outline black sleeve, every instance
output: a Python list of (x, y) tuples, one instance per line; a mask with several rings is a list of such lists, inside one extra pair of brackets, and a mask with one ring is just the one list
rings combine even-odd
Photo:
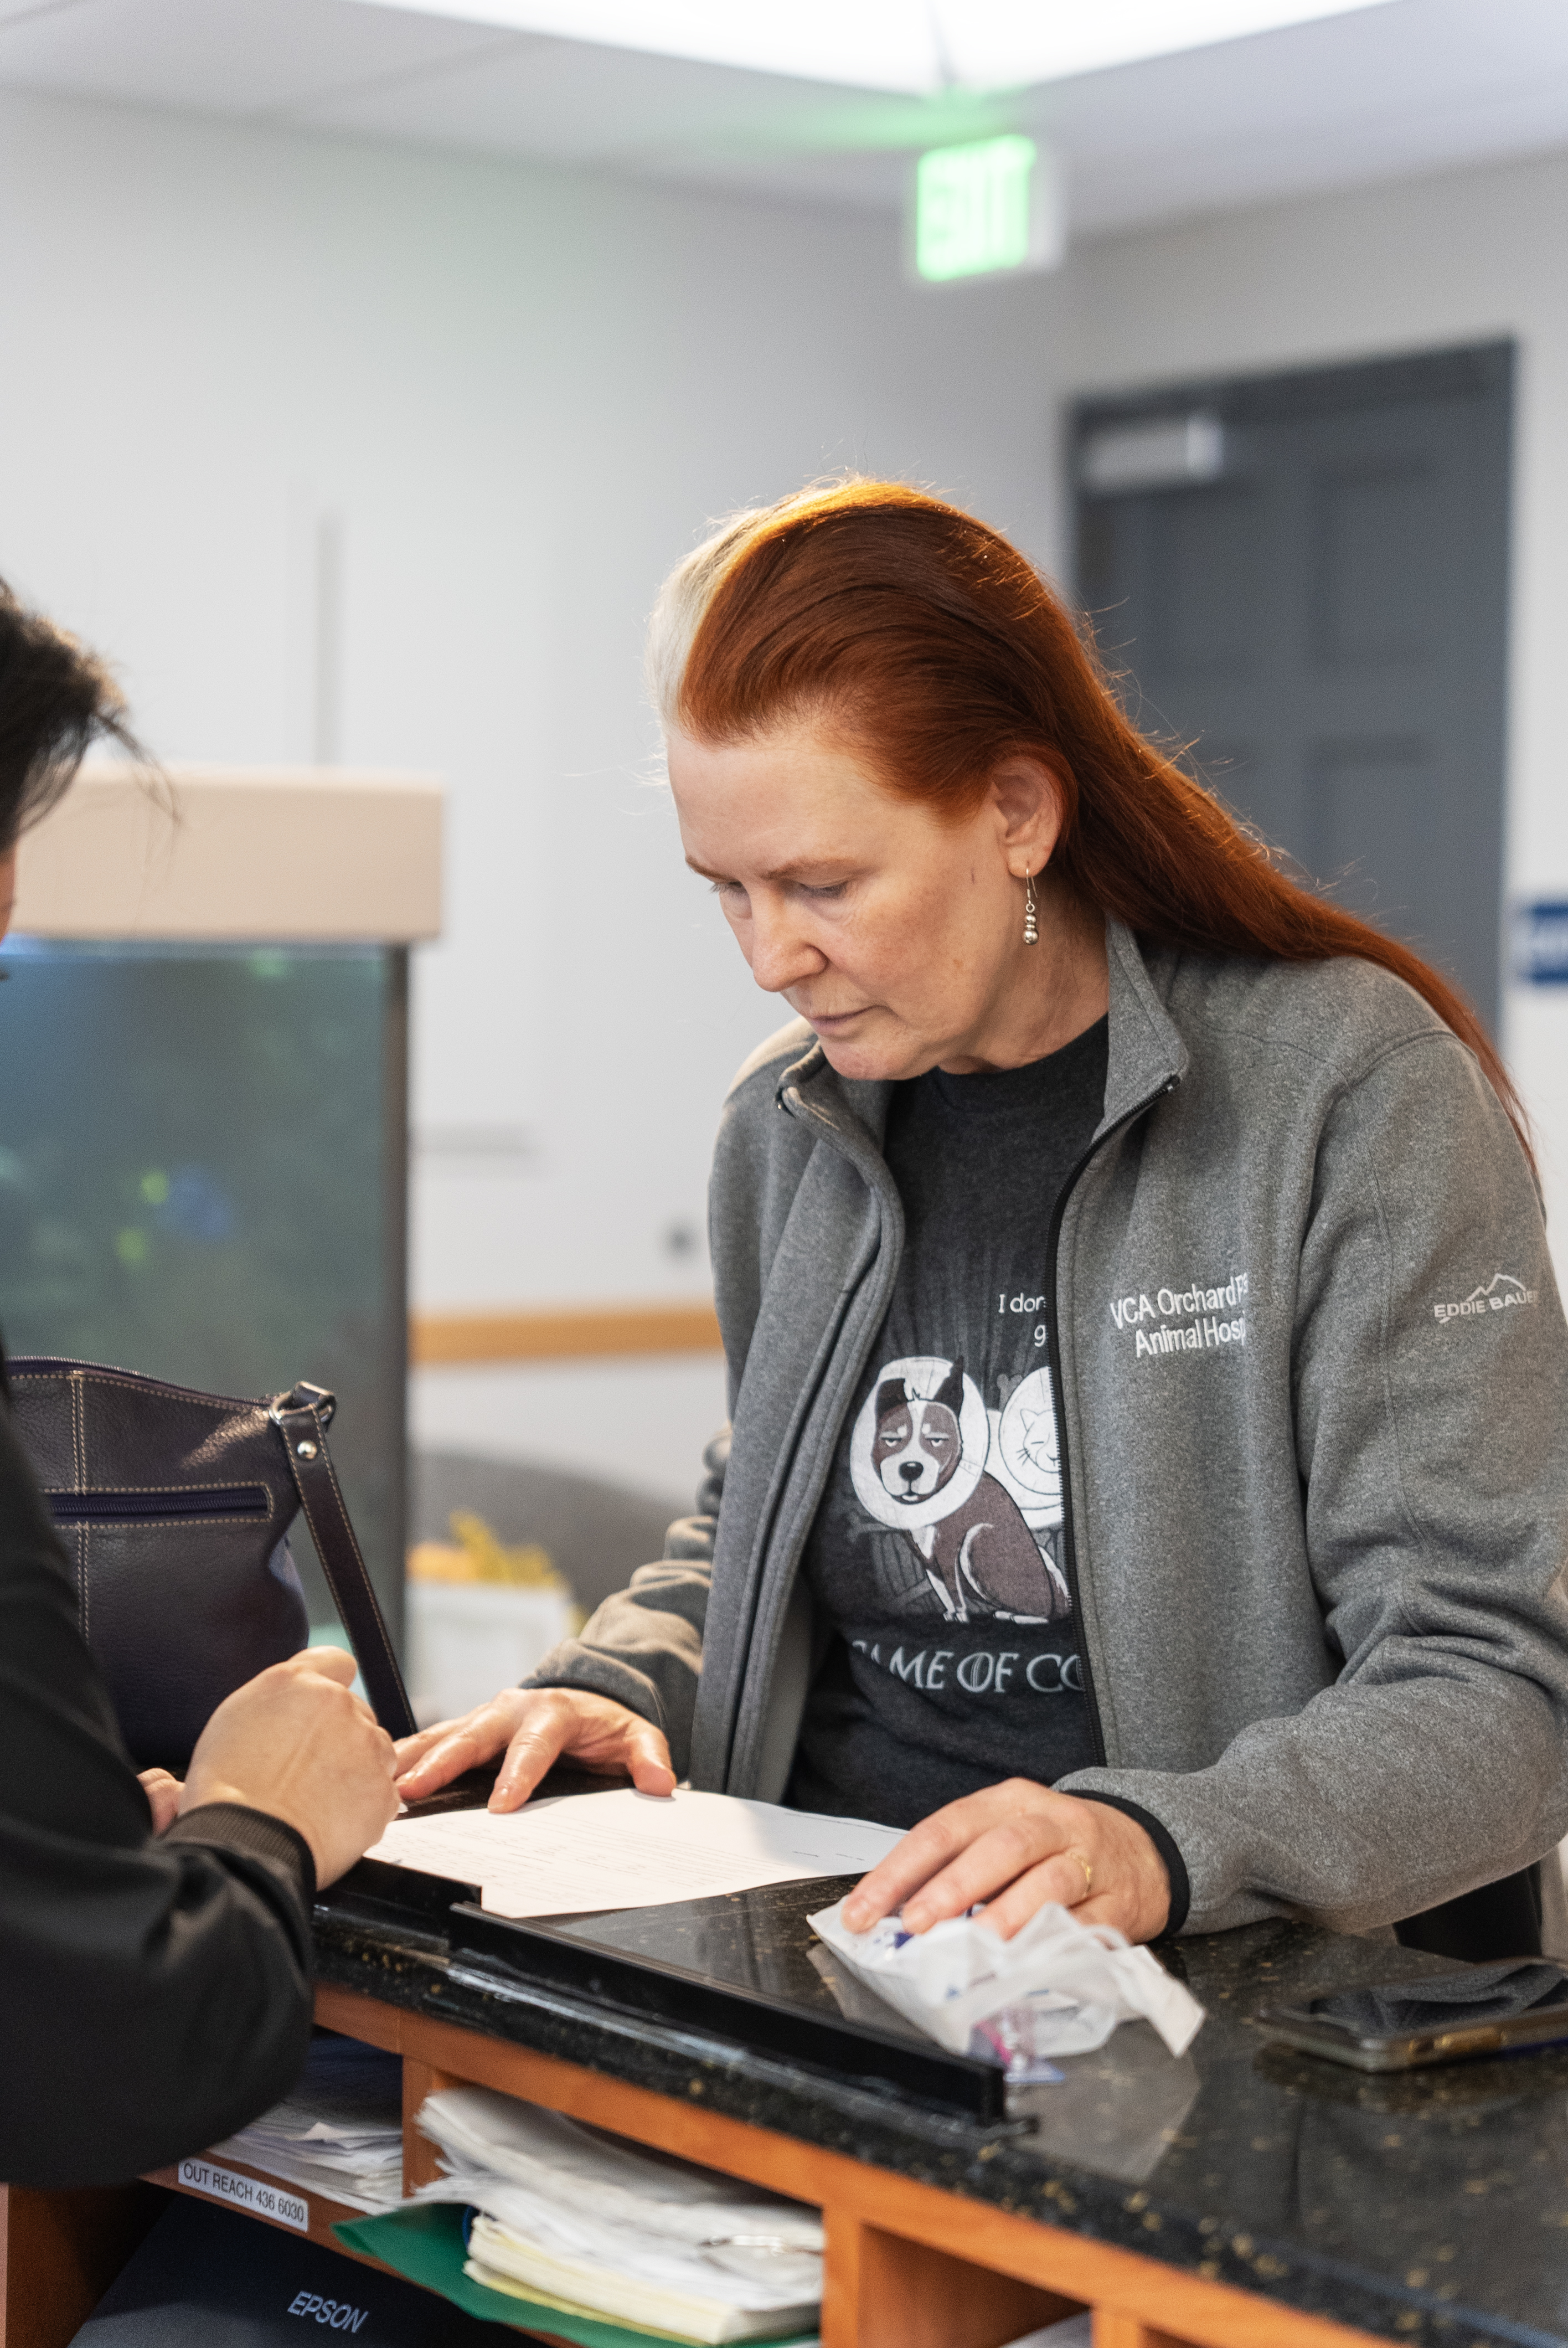
[(121, 1745), (108, 1697), (79, 1631), (76, 1593), (42, 1498), (4, 1406), (0, 1406), (0, 1986), (6, 2052), (0, 2066), (0, 2178), (39, 2187), (116, 2182), (200, 2149), (254, 2117), (292, 2085), (308, 2048), (311, 2017), (312, 1857), (294, 1829), (252, 1810), (220, 1804), (188, 1812), (163, 1838), (153, 1838), (149, 1806)]

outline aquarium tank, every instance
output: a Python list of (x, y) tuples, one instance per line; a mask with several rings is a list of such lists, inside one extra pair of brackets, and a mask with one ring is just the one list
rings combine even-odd
[[(12, 937), (0, 956), (0, 1325), (8, 1353), (90, 1359), (231, 1395), (264, 1397), (307, 1377), (339, 1397), (330, 1441), (351, 1513), (395, 1639), (402, 1650), (405, 1479), (407, 948), (370, 944), (123, 943)], [(336, 1621), (302, 1519), (291, 1536), (314, 1626)]]

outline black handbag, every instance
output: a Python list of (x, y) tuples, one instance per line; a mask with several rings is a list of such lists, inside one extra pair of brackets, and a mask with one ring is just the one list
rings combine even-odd
[(286, 1537), (302, 1509), (377, 1718), (395, 1738), (412, 1733), (415, 1724), (395, 1652), (337, 1482), (324, 1436), (336, 1406), (334, 1395), (308, 1382), (264, 1401), (204, 1394), (106, 1365), (34, 1356), (8, 1364), (14, 1419), (75, 1569), (83, 1632), (109, 1687), (126, 1744), (138, 1769), (160, 1766), (180, 1774), (210, 1713), (235, 1687), (307, 1644), (309, 1618)]

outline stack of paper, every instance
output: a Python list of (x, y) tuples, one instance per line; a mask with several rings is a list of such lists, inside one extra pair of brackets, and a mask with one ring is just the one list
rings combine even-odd
[(822, 2288), (822, 2229), (818, 2211), (762, 2194), (749, 2185), (624, 2142), (486, 2089), (456, 2087), (427, 2097), (416, 2124), (442, 2153), (443, 2178), (420, 2190), (419, 2199), (472, 2205), (466, 2274), (490, 2290), (575, 2317), (596, 2316), (688, 2344), (793, 2339), (817, 2322)]
[(402, 2066), (398, 2058), (351, 2039), (320, 2032), (313, 2039), (306, 2068), (290, 2096), (211, 2151), (237, 2158), (274, 2177), (316, 2191), (351, 2208), (374, 2213), (396, 2204), (402, 2196)]

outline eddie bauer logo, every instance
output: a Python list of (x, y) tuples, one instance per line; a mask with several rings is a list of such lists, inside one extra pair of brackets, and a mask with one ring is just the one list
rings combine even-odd
[[(1152, 1298), (1144, 1292), (1112, 1300), (1110, 1310), (1117, 1329), (1134, 1331), (1136, 1358), (1211, 1351), (1246, 1344), (1246, 1314), (1235, 1309), (1245, 1304), (1249, 1290), (1249, 1274), (1234, 1272), (1225, 1282), (1214, 1285), (1195, 1282), (1180, 1292), (1163, 1285)], [(1142, 1324), (1152, 1321), (1158, 1324), (1150, 1331)]]
[(1442, 1325), (1458, 1317), (1469, 1317), (1517, 1306), (1536, 1305), (1540, 1291), (1529, 1288), (1514, 1276), (1497, 1272), (1485, 1285), (1478, 1285), (1462, 1302), (1436, 1303), (1433, 1307), (1435, 1319)]

